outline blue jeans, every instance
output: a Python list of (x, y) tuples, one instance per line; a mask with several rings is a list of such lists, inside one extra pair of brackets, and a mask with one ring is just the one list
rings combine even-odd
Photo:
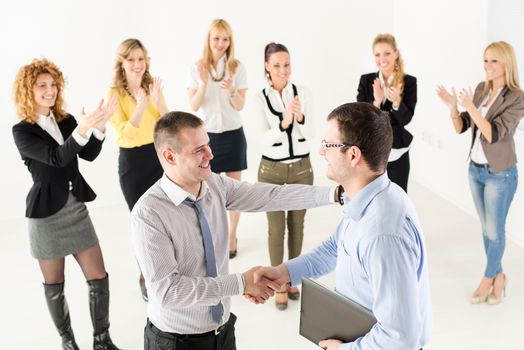
[(489, 166), (480, 167), (470, 164), (469, 169), (469, 181), (475, 205), (481, 222), (485, 252), (487, 257), (487, 265), (484, 273), (486, 277), (491, 278), (502, 272), (502, 266), (501, 262), (505, 247), (505, 227), (507, 215), (513, 198), (516, 191), (518, 180), (518, 173), (516, 164), (500, 172), (493, 172)]

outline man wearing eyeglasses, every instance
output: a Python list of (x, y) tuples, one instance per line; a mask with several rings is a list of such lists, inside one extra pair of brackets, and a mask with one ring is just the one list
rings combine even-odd
[(231, 296), (242, 294), (249, 295), (262, 304), (280, 286), (266, 279), (255, 285), (253, 281), (253, 268), (241, 274), (229, 272), (229, 243), (227, 210), (256, 212), (260, 211), (305, 209), (334, 203), (334, 187), (317, 187), (305, 185), (290, 185), (252, 184), (238, 181), (212, 173), (210, 162), (213, 156), (208, 135), (200, 118), (186, 112), (169, 112), (156, 122), (154, 134), (154, 144), (165, 174), (140, 199), (134, 207), (131, 216), (131, 238), (149, 293), (147, 311), (148, 319), (144, 332), (144, 349), (211, 350), (236, 350), (235, 337), (235, 326), (236, 316), (230, 312)]
[(337, 291), (372, 311), (378, 321), (367, 334), (350, 343), (343, 343), (335, 338), (320, 341), (319, 346), (329, 350), (382, 349), (419, 349), (427, 343), (430, 335), (431, 311), (426, 253), (424, 239), (416, 213), (411, 202), (404, 191), (388, 179), (386, 171), (388, 158), (392, 145), (392, 131), (387, 115), (369, 103), (348, 103), (337, 108), (329, 114), (325, 133), (320, 152), (327, 162), (327, 176), (345, 188), (343, 217), (335, 233), (314, 250), (275, 267), (265, 267), (255, 272), (255, 281), (263, 276), (282, 285), (289, 283), (294, 286), (300, 283), (302, 277), (317, 277), (336, 270), (335, 287)]

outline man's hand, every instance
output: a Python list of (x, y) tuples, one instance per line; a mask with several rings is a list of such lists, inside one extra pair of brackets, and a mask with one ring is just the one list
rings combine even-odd
[(256, 270), (254, 274), (254, 280), (256, 284), (260, 279), (265, 278), (273, 281), (277, 283), (279, 287), (289, 283), (290, 281), (290, 276), (285, 264), (281, 264), (275, 267), (262, 267)]
[(337, 350), (339, 347), (339, 345), (344, 344), (340, 341), (335, 339), (327, 339), (329, 340), (324, 340), (320, 341), (318, 345), (322, 348), (328, 350)]
[(260, 266), (256, 266), (243, 273), (245, 284), (244, 294), (246, 298), (257, 304), (262, 304), (273, 295), (276, 289), (277, 291), (280, 285), (273, 281), (267, 278), (263, 277), (258, 278), (255, 283), (254, 274), (257, 270), (261, 268)]

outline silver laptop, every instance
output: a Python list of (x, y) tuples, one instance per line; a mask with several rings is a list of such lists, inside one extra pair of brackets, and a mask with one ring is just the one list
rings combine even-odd
[(320, 341), (326, 339), (337, 339), (345, 342), (351, 342), (368, 333), (373, 326), (377, 322), (371, 311), (346, 297), (332, 290), (326, 288), (308, 278), (302, 278), (302, 293), (301, 306), (300, 325), (299, 334), (316, 344)]

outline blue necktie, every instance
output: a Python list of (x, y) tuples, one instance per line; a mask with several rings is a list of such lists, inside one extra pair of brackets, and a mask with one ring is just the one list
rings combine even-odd
[[(210, 277), (217, 277), (217, 271), (214, 248), (210, 229), (202, 205), (202, 201), (194, 201), (188, 198), (186, 198), (184, 202), (197, 209), (198, 215), (204, 246), (205, 257), (207, 274)], [(215, 322), (220, 323), (224, 311), (221, 301), (218, 304), (211, 307), (212, 318)]]

